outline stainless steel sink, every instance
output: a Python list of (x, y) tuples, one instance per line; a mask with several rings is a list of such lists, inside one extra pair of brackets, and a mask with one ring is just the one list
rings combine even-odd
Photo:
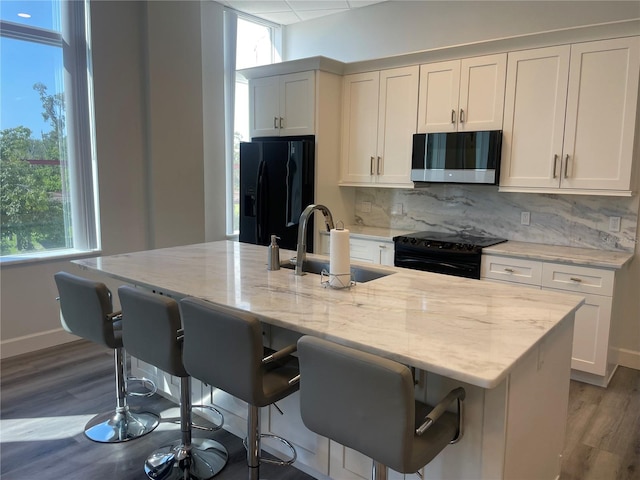
[[(351, 266), (351, 278), (357, 283), (363, 283), (383, 277), (393, 274), (394, 272), (368, 267), (356, 266)], [(323, 270), (328, 273), (329, 271), (329, 262), (316, 260), (305, 260), (303, 263), (303, 272), (314, 274), (321, 274)], [(288, 261), (284, 261), (280, 263), (281, 268), (291, 269), (295, 269), (295, 264)]]

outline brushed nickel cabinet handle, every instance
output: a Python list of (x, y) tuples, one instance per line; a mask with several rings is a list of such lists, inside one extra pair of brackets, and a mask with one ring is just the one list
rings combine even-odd
[(564, 174), (564, 178), (568, 178), (568, 171), (567, 173), (568, 168), (569, 158), (569, 154), (566, 154), (565, 161)]
[(275, 129), (277, 129), (278, 128), (277, 117), (274, 116), (273, 127)]
[(375, 173), (375, 166), (374, 164), (375, 160), (374, 156), (371, 156), (370, 159), (370, 175), (374, 175)]
[(556, 177), (557, 179), (556, 169), (557, 171), (557, 165), (558, 155), (556, 154), (554, 154), (553, 175), (554, 180)]
[(460, 123), (464, 123), (465, 122), (464, 115), (464, 110), (462, 109), (460, 109)]
[(456, 118), (455, 113), (456, 113), (454, 109), (452, 109), (451, 112), (451, 123), (454, 124), (455, 124)]
[(578, 283), (582, 282), (582, 279), (575, 277), (570, 277), (570, 281), (571, 280), (575, 282), (579, 282)]
[(504, 268), (505, 271), (509, 273), (514, 273), (514, 270), (511, 268)]
[(377, 158), (377, 173), (378, 175), (382, 175), (383, 173), (383, 168), (382, 159), (379, 155)]
[(283, 117), (280, 117), (279, 120), (279, 127), (280, 129), (284, 128), (283, 123)]

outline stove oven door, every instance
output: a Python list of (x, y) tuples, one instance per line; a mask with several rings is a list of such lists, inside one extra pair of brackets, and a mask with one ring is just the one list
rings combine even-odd
[(481, 252), (475, 251), (471, 252), (431, 250), (396, 242), (395, 244), (394, 265), (400, 267), (468, 278), (480, 279)]

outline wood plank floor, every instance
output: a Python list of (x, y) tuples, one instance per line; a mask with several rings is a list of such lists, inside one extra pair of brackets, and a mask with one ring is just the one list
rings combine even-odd
[[(163, 420), (157, 430), (141, 439), (121, 444), (98, 444), (90, 441), (82, 434), (84, 423), (97, 412), (110, 410), (115, 404), (113, 382), (113, 358), (110, 351), (87, 342), (80, 341), (39, 352), (6, 360), (1, 363), (0, 388), (0, 479), (5, 480), (23, 480), (35, 478), (143, 480), (147, 478), (142, 469), (143, 461), (151, 451), (179, 437), (179, 427), (168, 420), (178, 417), (178, 410), (172, 402), (158, 395), (151, 398), (129, 398), (132, 409), (143, 408), (160, 413)], [(560, 480), (640, 480), (640, 371), (620, 367), (607, 390), (576, 382), (571, 382), (567, 435)], [(229, 448), (230, 462), (216, 478), (222, 480), (238, 480), (247, 478), (244, 448), (240, 439), (224, 431), (217, 431), (212, 436)], [(292, 467), (279, 467), (264, 465), (260, 470), (264, 478), (287, 480), (307, 480), (312, 478)]]
[[(169, 420), (179, 418), (179, 410), (174, 403), (158, 395), (149, 398), (127, 397), (132, 410), (144, 409), (161, 414), (161, 423), (155, 431), (141, 438), (118, 444), (101, 444), (90, 441), (83, 434), (84, 424), (96, 413), (109, 411), (115, 408), (114, 368), (112, 351), (84, 341), (79, 341), (39, 352), (2, 361), (0, 380), (0, 479), (6, 480), (56, 479), (77, 480), (147, 480), (143, 467), (145, 458), (157, 448), (171, 443), (180, 437), (179, 425)], [(246, 455), (241, 439), (221, 429), (207, 436), (220, 442), (228, 449), (230, 460), (221, 473), (215, 477), (220, 480), (243, 480), (247, 479)], [(309, 476), (292, 467), (280, 467), (266, 464), (261, 467), (261, 478), (290, 480), (313, 480)], [(206, 423), (199, 416), (196, 423)], [(194, 437), (200, 436), (196, 430)]]

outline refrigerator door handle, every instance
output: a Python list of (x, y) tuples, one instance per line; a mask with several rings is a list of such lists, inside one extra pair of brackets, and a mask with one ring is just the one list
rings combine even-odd
[(285, 226), (291, 226), (295, 225), (292, 216), (293, 205), (292, 205), (293, 173), (291, 163), (291, 153), (290, 151), (287, 157), (286, 168), (286, 177), (285, 181), (286, 185), (286, 211)]
[(266, 162), (262, 159), (258, 166), (258, 171), (256, 211), (256, 228), (257, 244), (261, 245), (264, 241), (264, 225), (266, 217), (266, 213), (264, 211), (263, 206), (266, 206), (266, 200), (265, 196), (266, 192), (265, 184), (266, 170)]

